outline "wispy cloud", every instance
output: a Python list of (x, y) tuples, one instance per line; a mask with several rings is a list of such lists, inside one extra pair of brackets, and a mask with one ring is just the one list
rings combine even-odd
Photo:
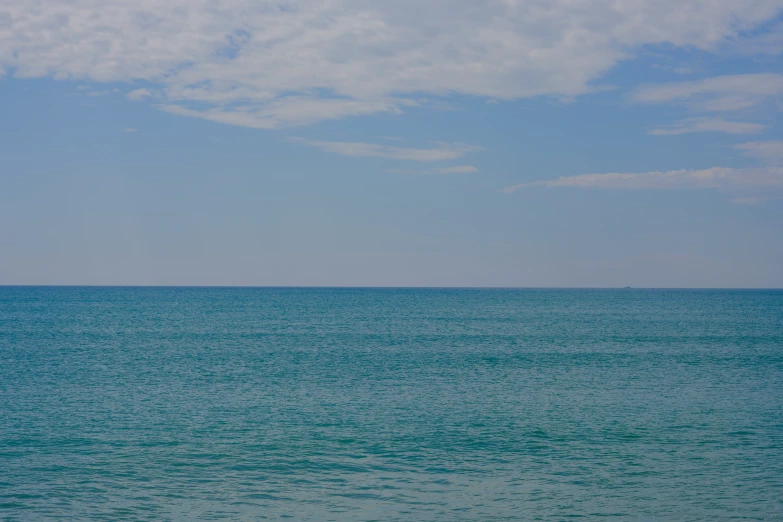
[(128, 92), (126, 95), (127, 98), (134, 101), (138, 101), (148, 97), (152, 96), (152, 92), (145, 88), (141, 88)]
[(693, 117), (676, 122), (669, 126), (651, 130), (650, 135), (676, 135), (701, 132), (720, 132), (730, 134), (754, 134), (763, 132), (767, 126), (761, 123), (724, 119), (718, 114), (741, 113), (746, 119), (751, 111), (762, 107), (777, 110), (774, 103), (783, 93), (783, 74), (771, 73), (726, 75), (694, 81), (674, 82), (642, 86), (631, 93), (631, 100), (639, 103), (656, 104), (678, 104), (684, 106), (693, 113), (711, 114), (712, 116)]
[(455, 166), (420, 170), (402, 169), (387, 169), (387, 172), (400, 174), (423, 175), (437, 175), (460, 174), (465, 174), (478, 173), (479, 169), (471, 165), (459, 165)]
[(644, 103), (686, 103), (695, 109), (707, 112), (728, 112), (757, 106), (783, 94), (783, 74), (767, 73), (761, 74), (726, 75), (696, 81), (678, 82), (644, 86), (634, 91), (631, 96), (632, 101)]
[(693, 67), (687, 66), (676, 66), (661, 64), (653, 64), (651, 68), (657, 69), (668, 72), (672, 72), (676, 74), (684, 75), (688, 75), (697, 72)]
[(778, 22), (759, 34), (743, 37), (729, 39), (724, 46), (731, 52), (742, 55), (778, 55), (783, 53), (783, 22)]
[[(289, 140), (320, 149), (327, 152), (354, 157), (372, 157), (423, 162), (432, 162), (458, 159), (469, 153), (483, 151), (482, 147), (460, 143), (435, 142), (431, 148), (410, 148), (359, 142), (343, 142), (317, 141), (294, 137)], [(460, 165), (460, 167), (447, 167), (444, 169), (455, 168), (468, 168)], [(445, 171), (441, 173), (449, 173)]]
[(205, 119), (215, 122), (253, 128), (270, 129), (286, 126), (304, 125), (327, 119), (336, 119), (351, 116), (385, 113), (400, 113), (402, 107), (417, 105), (414, 100), (398, 99), (359, 100), (351, 99), (287, 96), (262, 105), (249, 104), (213, 107), (205, 110), (193, 110), (180, 105), (160, 105), (161, 109), (169, 113)]
[(138, 132), (139, 129), (135, 128), (134, 128), (129, 127), (124, 129), (124, 132), (129, 133), (133, 133)]
[(781, 199), (780, 197), (768, 196), (752, 196), (748, 197), (739, 197), (731, 199), (731, 203), (738, 205), (756, 205), (767, 202)]
[(711, 132), (719, 132), (729, 134), (757, 134), (762, 132), (768, 127), (762, 124), (749, 122), (733, 121), (717, 118), (691, 118), (679, 121), (669, 126), (655, 129), (649, 132), (650, 135), (679, 135), (688, 133)]
[[(601, 76), (636, 49), (651, 45), (668, 45), (719, 53), (726, 41), (738, 42), (780, 14), (780, 0), (658, 0), (654, 2), (590, 1), (590, 9), (570, 0), (526, 1), (465, 0), (420, 2), (288, 0), (284, 2), (225, 0), (217, 4), (208, 0), (114, 0), (110, 9), (96, 9), (93, 0), (42, 0), (35, 2), (4, 1), (0, 23), (0, 74), (11, 70), (16, 77), (49, 77), (99, 82), (144, 82), (149, 87), (128, 92), (128, 99), (159, 98), (163, 110), (224, 123), (263, 128), (306, 124), (325, 119), (403, 111), (423, 95), (437, 98), (425, 107), (440, 108), (443, 95), (454, 93), (496, 100), (506, 100), (543, 95), (563, 99), (594, 91)], [(716, 107), (746, 105), (762, 95), (722, 88), (712, 102)], [(642, 90), (637, 95), (648, 100), (687, 99), (689, 90), (718, 92), (707, 84), (688, 86), (671, 94)]]
[(435, 173), (442, 174), (459, 174), (474, 173), (478, 173), (479, 171), (475, 166), (469, 165), (458, 165), (460, 166), (455, 166), (439, 168), (433, 169)]
[(639, 173), (621, 173), (587, 174), (514, 185), (503, 189), (507, 194), (529, 187), (568, 188), (627, 190), (656, 189), (678, 189), (682, 188), (732, 190), (743, 189), (783, 189), (783, 168), (774, 168), (770, 167), (741, 169), (714, 167), (708, 169), (690, 170), (658, 171)]
[(783, 141), (758, 141), (739, 144), (732, 146), (736, 149), (741, 151), (746, 156), (762, 160), (767, 163), (779, 163), (783, 162)]

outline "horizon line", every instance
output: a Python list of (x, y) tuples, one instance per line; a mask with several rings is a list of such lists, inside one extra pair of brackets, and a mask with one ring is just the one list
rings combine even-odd
[(631, 286), (390, 286), (334, 285), (215, 285), (208, 284), (202, 285), (172, 285), (164, 284), (160, 285), (132, 284), (0, 284), (0, 288), (152, 288), (168, 288), (175, 289), (179, 288), (206, 289), (214, 288), (219, 289), (351, 289), (426, 290), (566, 290), (737, 290), (783, 290), (783, 287), (691, 287), (641, 286), (637, 287)]

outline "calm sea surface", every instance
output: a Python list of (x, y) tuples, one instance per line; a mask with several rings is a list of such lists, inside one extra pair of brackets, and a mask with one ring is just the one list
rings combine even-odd
[(559, 520), (576, 517), (640, 520), (783, 520), (783, 291), (321, 289), (135, 288), (0, 288), (0, 519), (179, 520), (205, 519), (386, 520)]

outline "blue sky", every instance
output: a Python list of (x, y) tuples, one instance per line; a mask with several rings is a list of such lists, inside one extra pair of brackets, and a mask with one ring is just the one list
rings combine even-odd
[(363, 2), (180, 2), (116, 1), (99, 10), (87, 0), (0, 4), (0, 284), (495, 286), (783, 287), (783, 134), (778, 120), (783, 106), (783, 1), (645, 2), (499, 1)]

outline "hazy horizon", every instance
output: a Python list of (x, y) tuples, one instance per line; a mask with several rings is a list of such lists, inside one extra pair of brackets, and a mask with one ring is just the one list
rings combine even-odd
[(597, 286), (347, 286), (312, 285), (308, 286), (286, 285), (184, 285), (143, 285), (103, 284), (98, 285), (84, 284), (0, 284), (0, 287), (15, 288), (96, 288), (161, 289), (169, 288), (180, 289), (288, 289), (295, 290), (299, 289), (356, 290), (516, 290), (647, 290), (674, 291), (782, 291), (783, 287), (655, 287), (607, 286), (603, 287)]

